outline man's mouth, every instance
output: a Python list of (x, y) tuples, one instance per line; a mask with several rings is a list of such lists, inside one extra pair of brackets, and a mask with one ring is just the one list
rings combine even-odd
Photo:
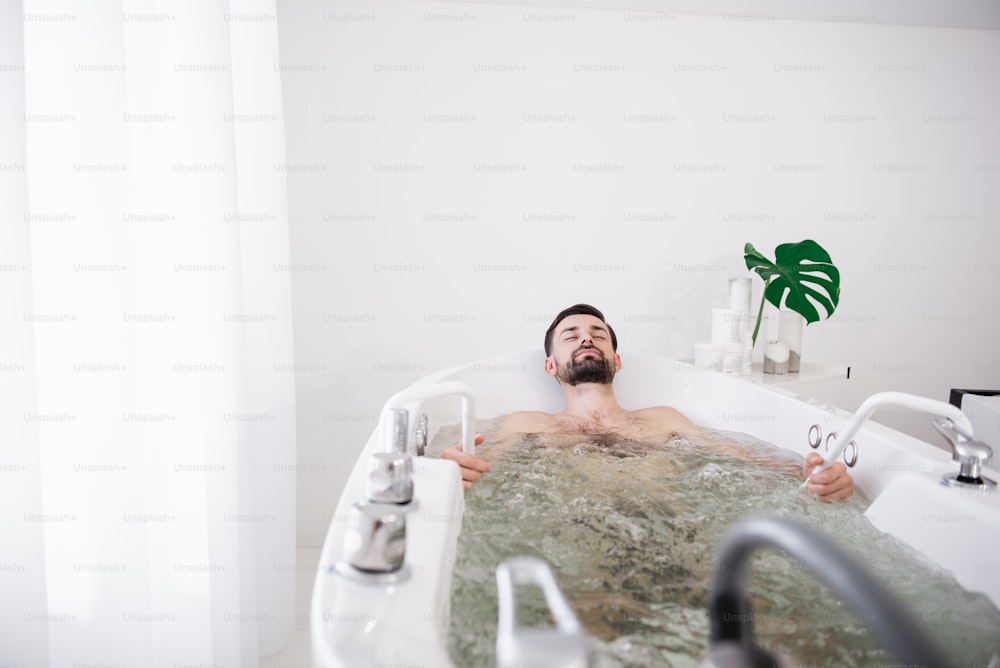
[(581, 350), (576, 353), (575, 358), (585, 354), (592, 354), (596, 356), (600, 357), (600, 354), (598, 350), (593, 348), (586, 348)]

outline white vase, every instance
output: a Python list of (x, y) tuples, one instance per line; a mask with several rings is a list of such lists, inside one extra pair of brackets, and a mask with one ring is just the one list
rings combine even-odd
[(799, 373), (802, 348), (802, 337), (805, 320), (798, 312), (782, 310), (779, 316), (778, 340), (785, 343), (789, 348), (788, 373)]

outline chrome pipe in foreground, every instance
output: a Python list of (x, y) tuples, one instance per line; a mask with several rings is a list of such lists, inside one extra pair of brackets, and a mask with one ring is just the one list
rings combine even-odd
[[(562, 594), (548, 566), (540, 559), (529, 557), (516, 557), (505, 560), (497, 568), (496, 573), (498, 592), (497, 666), (515, 668), (586, 668), (590, 663), (587, 639), (577, 619)], [(551, 616), (555, 624), (554, 628), (527, 628), (519, 626), (516, 621), (515, 586), (531, 584), (541, 588)]]
[(750, 554), (758, 547), (773, 547), (787, 553), (815, 574), (865, 621), (883, 646), (904, 665), (913, 666), (945, 667), (953, 665), (949, 658), (937, 645), (923, 626), (885, 587), (828, 537), (800, 522), (777, 516), (758, 516), (744, 519), (732, 527), (724, 537), (717, 552), (710, 593), (709, 610), (712, 649), (710, 656), (701, 666), (776, 666), (778, 661), (754, 643), (751, 611), (747, 585)]

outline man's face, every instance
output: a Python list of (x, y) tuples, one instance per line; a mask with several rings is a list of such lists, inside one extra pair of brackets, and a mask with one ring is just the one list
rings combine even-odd
[(545, 370), (563, 383), (573, 386), (584, 383), (610, 384), (615, 374), (621, 367), (620, 357), (613, 350), (610, 333), (606, 325), (595, 316), (581, 314), (566, 317), (557, 326), (553, 335), (551, 354), (545, 361)]

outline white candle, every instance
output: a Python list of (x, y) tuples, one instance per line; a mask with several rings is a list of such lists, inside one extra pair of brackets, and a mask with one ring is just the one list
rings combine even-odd
[(789, 353), (789, 348), (784, 342), (778, 341), (769, 341), (765, 347), (764, 358), (764, 373), (785, 374), (788, 372)]
[(781, 341), (773, 341), (768, 343), (765, 349), (765, 355), (770, 359), (776, 363), (780, 363), (787, 362), (789, 355), (789, 348), (787, 344)]

